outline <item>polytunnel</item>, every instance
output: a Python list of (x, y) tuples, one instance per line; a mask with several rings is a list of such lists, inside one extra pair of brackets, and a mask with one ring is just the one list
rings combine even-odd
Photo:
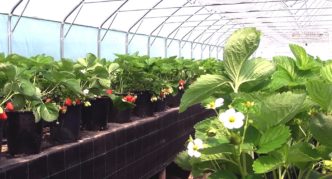
[[(148, 0), (144, 1), (124, 0), (102, 0), (98, 1), (88, 0), (81, 1), (77, 0), (63, 1), (21, 0), (23, 1), (2, 0), (0, 5), (1, 21), (1, 46), (0, 50), (9, 53), (15, 52), (26, 55), (32, 55), (40, 53), (52, 54), (56, 57), (79, 57), (88, 52), (98, 54), (98, 56), (114, 58), (113, 53), (132, 53), (138, 51), (142, 54), (154, 56), (175, 56), (200, 59), (210, 57), (221, 58), (224, 41), (235, 30), (242, 27), (254, 26), (260, 29), (264, 35), (264, 47), (282, 47), (289, 41), (312, 45), (313, 49), (319, 49), (319, 43), (329, 43), (330, 17), (329, 10), (331, 5), (331, 1), (291, 0), (237, 1), (199, 0), (193, 1), (181, 0), (177, 1), (165, 0)], [(79, 43), (80, 49), (76, 48)], [(262, 54), (267, 53), (262, 50)]]
[(312, 179), (332, 179), (332, 61), (332, 43), (330, 35), (332, 28), (332, 0), (0, 0), (0, 179)]

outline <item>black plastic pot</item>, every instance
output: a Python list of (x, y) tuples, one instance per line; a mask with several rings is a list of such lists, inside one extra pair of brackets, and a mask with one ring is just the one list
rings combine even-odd
[(166, 104), (167, 106), (172, 108), (174, 107), (178, 107), (180, 104), (182, 96), (184, 92), (184, 90), (179, 90), (177, 94), (175, 96), (171, 95), (167, 95), (165, 101), (166, 99)]
[(35, 154), (40, 153), (41, 148), (42, 132), (42, 122), (35, 123), (35, 118), (32, 112), (28, 111), (22, 112), (8, 112), (7, 114), (8, 118), (7, 122), (7, 136), (8, 150), (9, 154), (13, 155), (18, 154)]
[(166, 110), (166, 100), (165, 99), (163, 100), (159, 99), (155, 102), (154, 103), (154, 112), (161, 112)]
[(59, 117), (57, 122), (53, 122), (51, 126), (51, 137), (52, 141), (59, 143), (65, 143), (74, 142), (78, 140), (79, 139), (80, 131), (80, 126), (82, 110), (82, 105), (76, 105), (74, 106), (68, 106), (67, 109), (66, 113), (64, 113), (60, 112)]
[(136, 116), (141, 117), (153, 116), (154, 109), (153, 107), (153, 103), (151, 101), (152, 94), (148, 91), (144, 91), (142, 92), (136, 92), (137, 96), (136, 103), (135, 101), (136, 106), (134, 107), (133, 111)]
[(113, 107), (111, 111), (109, 117), (110, 115), (108, 122), (113, 123), (124, 123), (131, 122), (130, 118), (131, 118), (132, 109), (130, 108), (129, 108), (125, 110), (120, 110), (115, 107)]
[(95, 131), (98, 130), (104, 130), (107, 128), (107, 124), (109, 117), (109, 109), (110, 103), (111, 101), (109, 97), (101, 97), (94, 99), (90, 100), (91, 106), (82, 108), (82, 125), (84, 129), (89, 130)]

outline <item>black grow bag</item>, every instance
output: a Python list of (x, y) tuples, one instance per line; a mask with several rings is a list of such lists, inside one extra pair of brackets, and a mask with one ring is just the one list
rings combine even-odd
[(35, 154), (40, 153), (41, 148), (42, 132), (42, 122), (35, 123), (35, 118), (32, 112), (28, 111), (22, 112), (8, 112), (7, 114), (8, 118), (7, 122), (7, 136), (8, 150), (9, 154), (13, 155), (18, 154)]
[(136, 106), (134, 107), (133, 112), (136, 116), (141, 117), (153, 116), (154, 109), (153, 104), (151, 101), (152, 94), (148, 91), (145, 91), (141, 92), (136, 92), (137, 96), (136, 103), (135, 101)]
[(167, 106), (172, 108), (174, 107), (178, 107), (180, 104), (182, 96), (184, 92), (184, 90), (179, 90), (177, 94), (175, 96), (171, 95), (167, 95), (165, 101), (166, 99), (166, 104)]
[(68, 106), (67, 109), (66, 113), (64, 113), (60, 112), (59, 117), (57, 122), (53, 122), (51, 126), (51, 137), (52, 141), (59, 143), (63, 143), (74, 142), (78, 140), (79, 139), (80, 131), (80, 125), (82, 117), (82, 105), (76, 105), (74, 106)]
[(0, 153), (1, 155), (2, 147), (2, 143), (4, 130), (5, 122), (4, 120), (0, 120)]
[(107, 129), (107, 124), (109, 117), (109, 108), (111, 101), (109, 97), (102, 97), (90, 100), (91, 106), (82, 108), (82, 125), (84, 129), (89, 130), (95, 131), (98, 130), (103, 130)]
[(110, 112), (109, 119), (109, 121), (107, 122), (114, 123), (124, 123), (131, 122), (130, 118), (131, 118), (132, 109), (130, 108), (124, 110), (120, 110), (115, 107), (114, 106)]
[(154, 103), (154, 112), (161, 112), (166, 110), (166, 101), (164, 98), (163, 100), (159, 99), (155, 102)]

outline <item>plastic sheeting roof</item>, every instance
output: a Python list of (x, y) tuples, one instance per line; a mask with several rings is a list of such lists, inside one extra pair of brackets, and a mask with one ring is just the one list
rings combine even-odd
[(214, 0), (0, 0), (0, 13), (10, 14), (17, 3), (21, 2), (12, 14), (51, 20), (61, 22), (77, 24), (101, 28), (117, 30), (127, 32), (158, 36), (218, 46), (222, 46), (228, 36), (236, 29), (241, 27), (252, 26), (256, 27), (261, 30), (267, 39), (265, 44), (275, 43), (282, 44), (293, 42), (307, 43), (316, 42), (330, 42), (329, 33), (332, 27), (332, 1), (328, 0)]

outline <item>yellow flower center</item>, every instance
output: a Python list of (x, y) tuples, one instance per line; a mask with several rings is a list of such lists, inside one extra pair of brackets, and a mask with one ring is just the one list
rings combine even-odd
[(193, 148), (193, 150), (197, 151), (198, 149), (199, 151), (199, 147), (196, 145), (194, 145)]
[(234, 116), (230, 116), (229, 118), (229, 122), (232, 123), (234, 123), (236, 119)]

